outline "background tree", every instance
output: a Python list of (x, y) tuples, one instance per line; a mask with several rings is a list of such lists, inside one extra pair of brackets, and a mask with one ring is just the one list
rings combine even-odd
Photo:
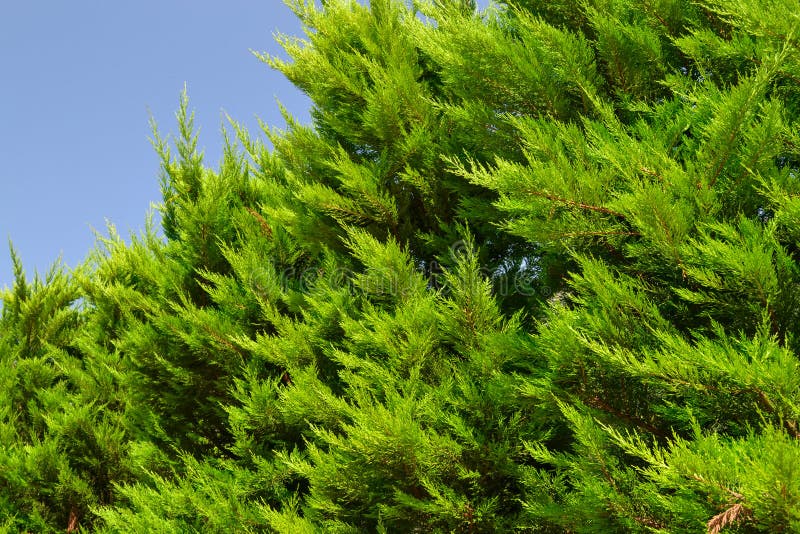
[(14, 286), (2, 294), (3, 306), (0, 318), (0, 471), (0, 514), (3, 532), (45, 532), (57, 526), (58, 530), (76, 531), (79, 525), (90, 527), (95, 523), (91, 506), (108, 505), (114, 501), (114, 483), (133, 479), (124, 454), (128, 439), (122, 414), (126, 401), (118, 379), (125, 371), (118, 361), (108, 357), (92, 343), (93, 323), (78, 301), (81, 293), (77, 283), (56, 264), (43, 280), (37, 276), (32, 282), (26, 280), (21, 264), (11, 248), (16, 280)]

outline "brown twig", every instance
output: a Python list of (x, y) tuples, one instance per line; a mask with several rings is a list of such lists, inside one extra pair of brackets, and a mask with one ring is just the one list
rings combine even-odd
[(627, 217), (623, 214), (602, 206), (596, 206), (561, 197), (547, 193), (538, 191), (531, 191), (529, 190), (525, 192), (530, 195), (541, 197), (556, 202), (560, 202), (573, 207), (577, 207), (581, 209), (603, 213), (624, 219)]
[(66, 532), (69, 534), (78, 530), (78, 515), (74, 508), (71, 508), (70, 511)]
[(280, 379), (282, 384), (283, 383), (285, 386), (289, 386), (293, 385), (293, 382), (290, 375), (288, 371), (284, 371)]
[(743, 500), (744, 496), (737, 492), (728, 488), (717, 482), (711, 482), (698, 475), (694, 474), (689, 477), (694, 480), (700, 482), (704, 484), (712, 484), (719, 488), (727, 493), (737, 500)]
[(552, 234), (560, 238), (587, 237), (623, 236), (641, 236), (641, 232), (629, 231), (587, 231), (583, 232), (569, 232), (557, 234)]
[(590, 406), (608, 413), (617, 418), (625, 421), (654, 435), (661, 437), (667, 437), (667, 434), (662, 430), (653, 425), (632, 416), (619, 411), (604, 401), (598, 396), (594, 396), (586, 400), (586, 403)]
[(268, 237), (272, 237), (272, 229), (263, 216), (253, 209), (249, 207), (244, 207), (258, 222), (261, 228), (262, 234)]
[(707, 534), (717, 534), (728, 525), (737, 521), (741, 518), (749, 517), (753, 512), (740, 503), (737, 503), (710, 519), (707, 524)]

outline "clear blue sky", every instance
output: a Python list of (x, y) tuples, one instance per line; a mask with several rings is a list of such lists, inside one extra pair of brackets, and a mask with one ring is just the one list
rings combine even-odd
[[(160, 202), (158, 159), (150, 143), (149, 117), (151, 113), (163, 134), (176, 132), (174, 113), (185, 82), (208, 165), (216, 166), (221, 152), (222, 110), (257, 133), (256, 115), (269, 125), (283, 127), (276, 97), (302, 122), (308, 122), (310, 102), (278, 73), (254, 58), (249, 49), (281, 54), (272, 33), (300, 34), (301, 29), (292, 12), (279, 0), (139, 0), (134, 2), (38, 0), (8, 1), (0, 9), (0, 199), (0, 288), (14, 282), (6, 239), (11, 238), (30, 277), (36, 269), (42, 276), (60, 254), (69, 267), (82, 261), (95, 242), (92, 228), (106, 234), (106, 219), (115, 225), (123, 237), (142, 228), (151, 204)], [(489, 0), (479, 0), (478, 5), (485, 7)]]
[(116, 225), (123, 236), (142, 228), (151, 203), (160, 201), (157, 158), (150, 144), (149, 113), (154, 116), (162, 133), (176, 132), (174, 114), (185, 81), (208, 163), (216, 166), (221, 150), (220, 124), (223, 111), (257, 132), (256, 115), (271, 125), (284, 126), (275, 101), (276, 97), (302, 122), (308, 121), (309, 101), (281, 76), (250, 54), (249, 49), (281, 53), (272, 36), (274, 32), (300, 34), (299, 24), (281, 0), (230, 0), (223, 2), (176, 0), (140, 0), (135, 2), (32, 0), (3, 2), (0, 15), (0, 183), (0, 288), (13, 282), (7, 240), (10, 236), (30, 276), (36, 268), (43, 275), (60, 253), (70, 267), (82, 261), (95, 242), (92, 227), (105, 233), (106, 218)]

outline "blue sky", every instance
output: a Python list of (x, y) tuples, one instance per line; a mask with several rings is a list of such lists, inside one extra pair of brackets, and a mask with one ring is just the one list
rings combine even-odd
[(0, 232), (0, 288), (14, 282), (7, 241), (10, 237), (30, 277), (36, 269), (42, 276), (60, 254), (69, 267), (81, 262), (96, 241), (92, 228), (106, 234), (106, 220), (114, 224), (123, 237), (141, 229), (152, 204), (160, 201), (158, 160), (150, 142), (149, 116), (154, 117), (162, 134), (176, 132), (174, 114), (185, 82), (208, 165), (216, 166), (221, 152), (220, 128), (224, 112), (257, 133), (257, 116), (271, 126), (284, 126), (275, 98), (302, 122), (309, 122), (310, 101), (279, 74), (255, 58), (248, 50), (282, 54), (272, 33), (300, 34), (301, 29), (292, 12), (279, 0), (232, 0), (213, 2), (205, 0), (140, 0), (136, 2), (110, 2), (106, 0), (31, 0), (4, 2), (0, 12)]
[(115, 224), (123, 236), (142, 228), (151, 203), (159, 202), (158, 160), (150, 143), (149, 114), (154, 116), (162, 133), (176, 132), (174, 114), (185, 82), (208, 163), (215, 166), (221, 152), (220, 130), (222, 110), (257, 132), (256, 115), (270, 125), (284, 125), (275, 101), (276, 97), (301, 121), (308, 121), (309, 100), (281, 76), (253, 56), (249, 50), (281, 53), (272, 36), (275, 31), (298, 35), (301, 30), (292, 12), (279, 0), (228, 0), (224, 2), (177, 0), (141, 0), (134, 2), (33, 0), (3, 3), (0, 13), (0, 186), (0, 288), (14, 281), (6, 239), (11, 238), (30, 276), (36, 268), (42, 275), (59, 255), (72, 267), (85, 258), (95, 241), (92, 228), (105, 233), (106, 218)]

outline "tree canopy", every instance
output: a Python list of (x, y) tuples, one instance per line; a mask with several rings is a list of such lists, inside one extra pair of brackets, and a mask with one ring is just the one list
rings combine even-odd
[(479, 10), (473, 0), (288, 1), (305, 28), (305, 37), (279, 36), (289, 59), (259, 55), (311, 98), (312, 124), (300, 124), (286, 112), (287, 128), (252, 133), (231, 121), (218, 169), (203, 164), (187, 95), (181, 97), (175, 136), (162, 136), (154, 127), (154, 146), (162, 160), (161, 234), (152, 223), (126, 241), (111, 229), (77, 270), (58, 267), (30, 282), (14, 255), (16, 281), (2, 295), (0, 334), (0, 530), (8, 532), (611, 532), (800, 532), (800, 5), (790, 0), (507, 0)]

